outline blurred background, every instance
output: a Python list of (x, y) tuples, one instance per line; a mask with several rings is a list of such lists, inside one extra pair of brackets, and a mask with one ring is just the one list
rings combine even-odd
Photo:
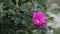
[[(40, 31), (36, 28), (36, 26), (35, 27), (32, 20), (32, 15), (34, 11), (38, 11), (38, 10), (41, 10), (42, 13), (46, 14), (47, 17), (47, 26), (50, 26), (49, 29), (47, 28), (47, 33), (45, 33), (45, 34), (60, 34), (60, 0), (0, 0), (0, 34), (41, 34)], [(44, 33), (43, 34), (44, 34)]]
[(60, 0), (48, 0), (47, 5), (48, 6), (49, 6), (48, 10), (47, 11), (49, 12), (47, 12), (49, 15), (54, 17), (54, 21), (52, 22), (47, 22), (54, 28), (55, 28), (54, 34), (60, 34), (60, 1), (59, 3)]

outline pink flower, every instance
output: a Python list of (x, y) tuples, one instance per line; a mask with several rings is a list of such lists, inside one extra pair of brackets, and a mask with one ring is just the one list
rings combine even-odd
[(39, 11), (35, 12), (33, 14), (33, 21), (34, 25), (38, 25), (36, 26), (41, 27), (45, 28), (46, 26), (46, 15), (42, 13)]

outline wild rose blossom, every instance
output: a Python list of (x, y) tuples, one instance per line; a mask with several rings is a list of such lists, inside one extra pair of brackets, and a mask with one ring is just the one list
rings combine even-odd
[(46, 26), (46, 15), (42, 13), (40, 12), (42, 11), (36, 11), (38, 12), (34, 12), (33, 15), (33, 22), (35, 26), (36, 24), (36, 26), (45, 28)]

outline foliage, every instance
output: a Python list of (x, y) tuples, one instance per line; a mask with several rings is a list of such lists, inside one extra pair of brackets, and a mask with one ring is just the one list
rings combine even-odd
[[(42, 29), (39, 29), (39, 31), (36, 26), (34, 26), (33, 22), (32, 22), (32, 15), (34, 11), (41, 10), (44, 13), (46, 14), (46, 10), (47, 8), (46, 8), (46, 0), (0, 0), (0, 34), (35, 34), (36, 33), (37, 34), (37, 33), (40, 34), (40, 30), (42, 32), (43, 31), (43, 33), (41, 33), (41, 34), (46, 34), (46, 29), (44, 29), (42, 28)], [(35, 31), (36, 30), (36, 31)], [(45, 30), (45, 31), (44, 31)], [(39, 33), (38, 32), (39, 32)]]

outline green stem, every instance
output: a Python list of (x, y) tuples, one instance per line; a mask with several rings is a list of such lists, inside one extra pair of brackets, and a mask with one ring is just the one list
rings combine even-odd
[(16, 0), (16, 6), (18, 6), (18, 4), (19, 0)]

